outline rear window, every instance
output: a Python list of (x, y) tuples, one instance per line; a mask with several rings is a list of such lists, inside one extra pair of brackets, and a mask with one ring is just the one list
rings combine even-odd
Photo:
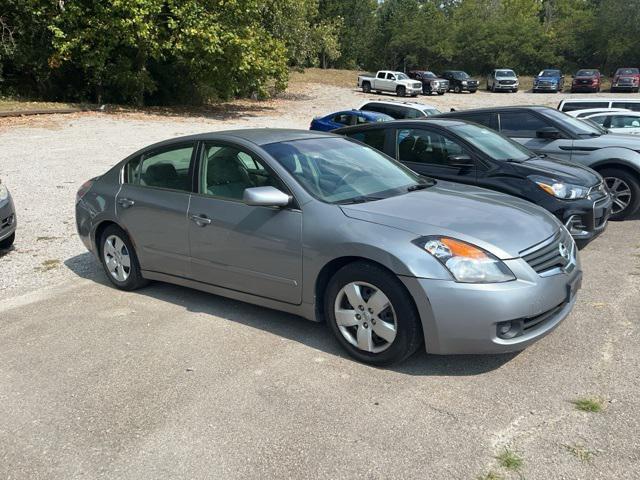
[(497, 114), (493, 113), (477, 113), (475, 114), (470, 114), (464, 115), (459, 117), (460, 119), (480, 124), (489, 128), (496, 130), (498, 130)]
[(508, 137), (531, 138), (535, 138), (538, 130), (547, 127), (546, 123), (535, 115), (530, 112), (509, 112), (500, 114), (500, 122), (501, 132)]
[(609, 103), (611, 102), (605, 101), (567, 101), (562, 104), (561, 111), (566, 112), (577, 110), (593, 108), (609, 108)]
[(640, 102), (618, 101), (620, 102), (613, 102), (612, 107), (615, 108), (622, 108), (634, 111), (640, 111)]

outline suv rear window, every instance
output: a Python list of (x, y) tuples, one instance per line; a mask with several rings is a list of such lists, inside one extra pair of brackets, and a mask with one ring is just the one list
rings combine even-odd
[(529, 138), (535, 138), (538, 130), (547, 127), (546, 123), (530, 112), (508, 112), (500, 114), (500, 127), (503, 134), (510, 137)]
[(585, 102), (573, 101), (567, 101), (562, 104), (561, 111), (566, 112), (583, 109), (596, 108), (609, 108), (609, 101), (589, 101)]
[(615, 108), (622, 108), (634, 111), (640, 111), (640, 101), (636, 102), (627, 102), (622, 101), (618, 102), (613, 102), (612, 107)]

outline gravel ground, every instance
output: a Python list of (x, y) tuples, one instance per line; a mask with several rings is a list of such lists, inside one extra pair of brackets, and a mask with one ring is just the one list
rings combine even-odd
[[(604, 235), (582, 252), (585, 281), (573, 314), (552, 334), (517, 356), (432, 357), (421, 352), (396, 369), (377, 370), (347, 359), (323, 325), (210, 295), (158, 283), (135, 293), (114, 291), (75, 235), (73, 195), (84, 180), (101, 173), (135, 149), (171, 136), (239, 127), (307, 127), (312, 116), (358, 105), (368, 97), (351, 89), (298, 84), (282, 98), (268, 102), (237, 102), (218, 113), (199, 116), (167, 116), (136, 114), (83, 114), (0, 121), (0, 175), (10, 188), (18, 208), (19, 226), (16, 248), (0, 257), (0, 450), (0, 478), (305, 478), (311, 475), (330, 478), (386, 478), (637, 479), (640, 462), (640, 381), (637, 374), (640, 369), (640, 220), (611, 224)], [(550, 103), (555, 106), (563, 95), (501, 94), (479, 93), (417, 99), (446, 109), (498, 104)], [(577, 410), (571, 402), (583, 397), (596, 397), (604, 409), (591, 413)], [(496, 457), (512, 451), (525, 463), (518, 469), (505, 468)]]

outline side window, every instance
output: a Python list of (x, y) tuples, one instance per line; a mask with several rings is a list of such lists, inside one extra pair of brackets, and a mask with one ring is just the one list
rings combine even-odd
[(386, 78), (385, 77), (385, 72), (378, 72), (377, 77), (377, 78), (382, 79)]
[(640, 117), (628, 116), (623, 116), (620, 115), (616, 116), (611, 116), (611, 123), (610, 128), (636, 128), (640, 127)]
[(574, 102), (570, 101), (564, 103), (562, 107), (562, 112), (568, 112), (576, 110), (594, 108), (609, 108), (609, 102), (606, 101), (602, 102)]
[(509, 112), (500, 114), (500, 128), (502, 133), (507, 136), (526, 138), (535, 138), (538, 130), (548, 126), (545, 122), (530, 112)]
[(344, 125), (351, 125), (351, 115), (349, 114), (337, 114), (333, 119), (334, 122)]
[(417, 109), (413, 108), (407, 108), (404, 117), (408, 119), (423, 118), (427, 116), (424, 113)]
[(254, 187), (267, 186), (273, 186), (285, 192), (289, 191), (280, 180), (257, 158), (250, 154), (232, 146), (223, 145), (207, 144), (204, 150), (200, 172), (200, 193), (232, 200), (241, 200), (245, 189)]
[(365, 117), (361, 115), (357, 115), (355, 118), (356, 120), (355, 124), (358, 125), (369, 123), (371, 123)]
[(354, 139), (366, 144), (380, 151), (384, 151), (385, 135), (386, 129), (377, 129), (373, 130), (369, 129), (368, 130), (351, 134), (348, 136)]
[(192, 145), (181, 145), (181, 146), (148, 153), (143, 155), (136, 170), (127, 173), (127, 178), (130, 183), (152, 187), (186, 191), (191, 191), (191, 181), (190, 168), (194, 146)]
[(495, 130), (498, 130), (497, 117), (496, 113), (484, 113), (480, 114), (470, 114), (459, 117), (464, 120), (474, 122)]
[(402, 129), (397, 131), (397, 159), (403, 162), (422, 163), (444, 166), (449, 165), (450, 161), (449, 157), (453, 155), (460, 155), (464, 153), (464, 149), (457, 143), (446, 138), (438, 133), (420, 129)]
[(387, 74), (387, 79), (390, 80), (396, 80), (395, 75), (394, 75), (390, 73)]
[(141, 159), (141, 155), (131, 160), (125, 165), (124, 172), (124, 183), (135, 184), (140, 184), (140, 172), (139, 168)]
[[(602, 126), (604, 126), (604, 125), (607, 120), (608, 119), (606, 115), (601, 115), (597, 116), (591, 117), (588, 119)], [(611, 118), (610, 116), (609, 119)]]
[(387, 113), (387, 112), (384, 106), (380, 104), (374, 103), (369, 103), (362, 106), (361, 109), (362, 110), (366, 111), (370, 111), (382, 113)]
[(634, 111), (640, 111), (640, 102), (613, 102), (612, 107), (613, 108), (621, 108), (628, 109)]

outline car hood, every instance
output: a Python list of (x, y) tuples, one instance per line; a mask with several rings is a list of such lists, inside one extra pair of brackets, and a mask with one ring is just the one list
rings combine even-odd
[(548, 212), (532, 203), (493, 191), (449, 182), (439, 181), (436, 185), (425, 189), (381, 200), (357, 204), (340, 206), (347, 217), (379, 224), (413, 233), (417, 237), (425, 235), (437, 235), (448, 236), (472, 243), (490, 252), (501, 259), (518, 258), (521, 252), (553, 235), (559, 228), (559, 222)]
[(539, 175), (548, 176), (554, 179), (577, 185), (589, 187), (597, 185), (602, 181), (600, 175), (590, 168), (574, 162), (553, 158), (542, 158), (538, 157), (516, 165), (525, 175)]
[(618, 147), (630, 149), (636, 151), (640, 151), (640, 140), (635, 136), (621, 134), (610, 133), (595, 137), (587, 138), (575, 141), (576, 145), (583, 145), (601, 148), (612, 147)]

